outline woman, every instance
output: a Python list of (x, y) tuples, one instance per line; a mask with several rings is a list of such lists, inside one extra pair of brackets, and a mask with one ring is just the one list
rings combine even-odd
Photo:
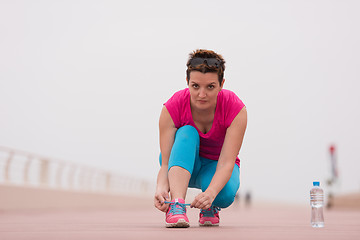
[(187, 75), (186, 79), (188, 88), (178, 91), (165, 103), (161, 113), (159, 122), (160, 140), (160, 161), (161, 167), (158, 174), (156, 191), (154, 199), (155, 207), (166, 213), (166, 227), (189, 227), (189, 221), (186, 215), (186, 205), (184, 201), (188, 187), (201, 189), (202, 193), (196, 196), (189, 207), (200, 208), (199, 226), (208, 226), (219, 225), (219, 209), (229, 207), (234, 200), (235, 196), (240, 184), (239, 175), (240, 160), (237, 156), (241, 147), (247, 123), (247, 113), (243, 103), (233, 92), (223, 89), (224, 79), (225, 62), (222, 56), (210, 50), (199, 49), (191, 53), (187, 65)]

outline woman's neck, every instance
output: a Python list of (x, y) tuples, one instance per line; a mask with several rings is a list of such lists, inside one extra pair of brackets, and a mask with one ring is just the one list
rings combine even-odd
[(216, 106), (212, 108), (203, 109), (199, 109), (191, 105), (191, 110), (193, 117), (195, 116), (197, 118), (208, 118), (206, 117), (213, 116), (215, 114)]

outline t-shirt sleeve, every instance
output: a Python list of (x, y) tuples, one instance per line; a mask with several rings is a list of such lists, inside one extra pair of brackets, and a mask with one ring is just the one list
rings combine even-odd
[(225, 104), (226, 104), (226, 108), (225, 125), (227, 129), (231, 124), (234, 119), (245, 105), (244, 104), (242, 101), (235, 93), (231, 92), (227, 98)]
[(169, 100), (164, 103), (164, 104), (170, 115), (173, 121), (176, 128), (179, 128), (181, 120), (180, 119), (180, 110), (179, 93), (175, 93)]

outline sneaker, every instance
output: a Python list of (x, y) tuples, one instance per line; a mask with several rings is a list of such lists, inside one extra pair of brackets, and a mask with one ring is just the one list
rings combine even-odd
[(185, 228), (190, 226), (188, 218), (186, 214), (186, 205), (184, 200), (182, 199), (176, 199), (171, 202), (168, 210), (166, 214), (166, 227), (169, 228)]
[(210, 208), (205, 210), (201, 210), (199, 216), (199, 225), (202, 226), (219, 226), (219, 219), (220, 221), (219, 214), (220, 208), (215, 206), (211, 206)]

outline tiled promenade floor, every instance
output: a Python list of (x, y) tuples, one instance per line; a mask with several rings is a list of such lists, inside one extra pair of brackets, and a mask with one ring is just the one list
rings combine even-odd
[(339, 210), (325, 211), (325, 228), (319, 229), (314, 229), (309, 225), (310, 209), (305, 207), (287, 207), (283, 209), (276, 207), (267, 207), (235, 208), (223, 209), (221, 213), (221, 227), (199, 227), (197, 223), (198, 209), (188, 209), (188, 214), (190, 221), (191, 227), (186, 229), (168, 229), (164, 227), (164, 215), (150, 205), (139, 208), (116, 209), (71, 210), (59, 211), (61, 210), (0, 211), (0, 240), (22, 239), (31, 240), (51, 240), (62, 239), (75, 240), (149, 239), (180, 239), (184, 240), (197, 239), (237, 239), (241, 240), (254, 239), (274, 239), (278, 240), (285, 239), (304, 239), (308, 240), (333, 239), (360, 240), (360, 211)]

